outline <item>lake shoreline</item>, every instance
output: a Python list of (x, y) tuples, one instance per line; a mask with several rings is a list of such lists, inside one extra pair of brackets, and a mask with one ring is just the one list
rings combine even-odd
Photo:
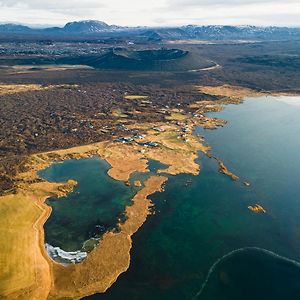
[[(8, 287), (4, 295), (19, 295), (25, 291), (32, 297), (46, 298), (69, 297), (76, 299), (99, 292), (105, 292), (117, 279), (119, 275), (128, 269), (130, 262), (130, 250), (132, 246), (131, 236), (141, 227), (150, 212), (149, 210), (152, 204), (148, 197), (154, 193), (163, 191), (163, 185), (167, 182), (167, 177), (158, 175), (162, 173), (171, 175), (184, 174), (199, 175), (200, 167), (195, 161), (199, 152), (207, 154), (212, 150), (192, 134), (194, 126), (201, 126), (205, 128), (215, 129), (225, 124), (222, 120), (207, 117), (187, 116), (183, 111), (175, 111), (168, 123), (138, 124), (133, 128), (146, 128), (146, 136), (138, 143), (124, 143), (108, 141), (66, 149), (36, 154), (30, 157), (28, 163), (28, 171), (18, 175), (19, 184), (17, 194), (0, 197), (4, 201), (8, 199), (12, 201), (19, 197), (30, 198), (34, 206), (38, 208), (37, 218), (32, 225), (35, 232), (39, 250), (22, 249), (39, 257), (40, 262), (35, 265), (35, 273), (41, 275), (39, 285), (45, 287), (40, 289), (35, 285), (28, 288), (28, 282), (16, 287), (14, 292)], [(148, 172), (148, 159), (156, 160), (168, 166), (168, 169), (158, 170), (157, 175), (151, 177), (145, 182), (145, 186), (133, 197), (133, 205), (126, 207), (127, 220), (120, 225), (121, 231), (117, 233), (111, 232), (105, 233), (98, 247), (88, 255), (87, 259), (79, 264), (66, 267), (52, 261), (45, 250), (44, 241), (44, 224), (51, 214), (51, 207), (45, 204), (45, 200), (51, 196), (66, 196), (76, 183), (52, 183), (41, 181), (36, 173), (54, 162), (60, 160), (85, 158), (97, 155), (102, 159), (106, 160), (111, 166), (108, 175), (116, 180), (126, 182), (134, 172)], [(241, 99), (236, 98), (236, 94), (229, 95), (226, 89), (226, 97), (233, 98), (214, 103), (210, 102), (199, 102), (197, 114), (202, 115), (208, 112), (221, 110), (223, 105), (231, 103), (239, 104)], [(121, 250), (117, 266), (111, 256), (106, 256), (105, 252), (119, 256)], [(231, 177), (235, 175), (228, 170), (223, 163), (223, 172)], [(246, 95), (241, 92), (242, 98)], [(22, 257), (17, 258), (22, 262)], [(153, 146), (148, 144), (150, 140)]]

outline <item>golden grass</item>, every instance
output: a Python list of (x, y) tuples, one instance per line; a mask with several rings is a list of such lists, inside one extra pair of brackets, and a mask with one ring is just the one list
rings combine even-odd
[[(139, 155), (135, 156), (136, 152), (128, 145), (122, 145), (115, 143), (103, 142), (100, 143), (63, 150), (33, 155), (29, 161), (32, 166), (32, 170), (24, 174), (20, 174), (18, 178), (23, 180), (16, 195), (9, 195), (0, 197), (1, 232), (0, 243), (1, 250), (0, 263), (0, 298), (16, 299), (22, 297), (28, 299), (46, 299), (50, 292), (50, 298), (70, 297), (74, 299), (97, 292), (103, 292), (110, 287), (120, 274), (128, 269), (130, 260), (131, 236), (143, 223), (149, 213), (149, 207), (152, 202), (146, 198), (153, 192), (159, 191), (166, 178), (159, 176), (151, 177), (133, 199), (133, 204), (126, 209), (127, 221), (120, 225), (121, 232), (117, 234), (110, 232), (104, 235), (101, 245), (89, 255), (87, 259), (81, 264), (73, 265), (66, 268), (52, 261), (45, 252), (44, 245), (43, 225), (52, 210), (44, 204), (45, 199), (52, 195), (62, 196), (69, 192), (76, 183), (71, 180), (66, 184), (57, 184), (46, 182), (31, 184), (31, 180), (36, 178), (36, 171), (48, 165), (53, 157), (62, 159), (87, 157), (99, 153), (111, 163), (112, 167), (110, 176), (120, 180), (126, 180), (133, 171), (147, 171), (147, 161)], [(128, 157), (128, 161), (124, 163), (124, 155)]]
[(232, 180), (237, 181), (239, 180), (239, 177), (230, 171), (228, 169), (223, 162), (219, 159), (217, 159), (219, 166), (219, 172), (224, 174), (225, 175), (229, 176)]
[(138, 100), (147, 99), (148, 97), (149, 96), (141, 95), (127, 95), (123, 97), (127, 100)]
[(40, 182), (33, 184), (26, 190), (19, 190), (17, 194), (0, 197), (0, 247), (1, 251), (0, 260), (0, 298), (17, 299), (21, 294), (28, 299), (46, 299), (51, 285), (50, 272), (50, 267), (44, 254), (43, 245), (43, 232), (42, 227), (45, 221), (49, 216), (51, 208), (43, 204), (46, 197), (50, 195), (62, 196), (65, 191), (71, 191), (71, 185), (74, 186), (74, 181), (69, 185)]
[(88, 69), (94, 69), (93, 67), (85, 65), (70, 65), (62, 64), (60, 65), (17, 65), (12, 67), (12, 70), (16, 71), (17, 74), (24, 73), (33, 72), (42, 70), (45, 71), (62, 71), (69, 70)]
[(54, 285), (50, 294), (50, 298), (63, 298), (78, 299), (84, 296), (90, 295), (96, 292), (105, 292), (117, 279), (119, 275), (128, 269), (130, 262), (130, 250), (132, 246), (131, 236), (136, 232), (145, 221), (149, 213), (149, 207), (153, 205), (147, 197), (156, 192), (162, 191), (162, 187), (168, 178), (161, 176), (151, 176), (145, 183), (145, 187), (138, 192), (133, 199), (133, 205), (126, 207), (126, 213), (127, 219), (124, 224), (120, 224), (120, 232), (117, 233), (109, 232), (104, 235), (99, 246), (93, 251), (89, 255), (83, 263), (66, 267), (58, 264), (53, 264)]
[[(133, 126), (147, 131), (144, 141), (153, 141), (158, 143), (160, 147), (145, 147), (136, 143), (132, 144), (115, 143), (110, 141), (33, 155), (29, 160), (30, 171), (17, 175), (20, 182), (17, 194), (0, 197), (0, 250), (0, 298), (17, 299), (46, 299), (49, 293), (49, 299), (60, 299), (65, 298), (76, 299), (99, 292), (105, 292), (117, 279), (120, 274), (128, 269), (130, 261), (131, 237), (145, 221), (149, 213), (149, 209), (152, 205), (148, 197), (155, 192), (160, 191), (167, 178), (162, 176), (152, 176), (144, 184), (133, 199), (133, 204), (126, 208), (127, 220), (121, 225), (119, 233), (109, 232), (105, 233), (100, 244), (82, 263), (66, 267), (53, 262), (45, 252), (43, 224), (52, 210), (44, 202), (46, 198), (52, 195), (62, 196), (69, 192), (76, 182), (70, 181), (66, 184), (57, 184), (46, 182), (31, 184), (32, 180), (37, 177), (36, 172), (50, 164), (53, 159), (63, 160), (71, 158), (78, 159), (98, 154), (110, 164), (109, 176), (117, 180), (127, 181), (133, 172), (148, 172), (148, 159), (157, 160), (164, 164), (168, 165), (168, 169), (157, 171), (172, 174), (189, 173), (197, 176), (201, 167), (194, 161), (198, 156), (198, 151), (206, 152), (210, 149), (192, 135), (192, 128), (198, 122), (175, 109), (172, 113), (176, 119), (185, 120), (185, 128), (189, 129), (183, 140), (180, 126), (172, 123), (168, 124), (158, 123), (154, 124), (137, 124)], [(152, 127), (162, 127), (163, 132), (155, 132)]]
[(228, 98), (235, 104), (239, 104), (239, 100), (241, 100), (246, 97), (250, 97), (271, 96), (299, 96), (299, 94), (289, 90), (276, 92), (274, 91), (270, 92), (266, 91), (257, 91), (252, 89), (239, 86), (227, 85), (226, 83), (225, 85), (217, 86), (196, 86), (196, 87), (200, 92), (212, 95)]
[(251, 89), (238, 86), (224, 85), (220, 85), (222, 86), (197, 86), (198, 90), (201, 92), (212, 95), (225, 97), (236, 98), (252, 97), (266, 95), (265, 93), (259, 92)]
[(112, 109), (111, 115), (118, 118), (126, 118), (129, 116), (120, 109), (114, 109), (113, 111)]
[(45, 86), (38, 84), (0, 84), (0, 95), (12, 94), (26, 92), (30, 91), (47, 90), (56, 88), (60, 88), (65, 87), (65, 88), (78, 87), (77, 85), (59, 84), (61, 85), (51, 85)]
[(181, 121), (186, 120), (187, 116), (182, 113), (176, 112), (173, 113), (172, 112), (170, 116), (166, 116), (166, 120), (170, 120)]
[(3, 197), (0, 201), (0, 245), (1, 249), (0, 262), (0, 267), (1, 271), (0, 278), (0, 291), (4, 291), (3, 296), (9, 295), (15, 291), (28, 288), (35, 283), (36, 279), (35, 277), (37, 260), (42, 260), (41, 254), (35, 249), (37, 243), (36, 238), (36, 234), (33, 226), (39, 218), (41, 211), (37, 205), (32, 201), (28, 195), (21, 194), (17, 195), (11, 195)]
[(19, 84), (15, 84), (5, 85), (1, 84), (0, 87), (0, 95), (11, 94), (23, 92), (39, 90), (46, 89), (40, 85), (36, 84), (29, 84), (25, 85)]
[(137, 148), (131, 145), (115, 144), (110, 144), (109, 147), (99, 149), (98, 154), (103, 158), (111, 165), (111, 169), (108, 171), (108, 175), (117, 180), (128, 181), (131, 174), (135, 172), (148, 172), (148, 162), (141, 153), (137, 151)]

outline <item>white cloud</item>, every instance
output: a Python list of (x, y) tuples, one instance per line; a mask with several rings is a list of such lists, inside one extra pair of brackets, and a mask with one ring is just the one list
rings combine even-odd
[(234, 24), (275, 25), (291, 25), (300, 26), (300, 0), (186, 0), (153, 0), (149, 1), (133, 0), (111, 0), (109, 1), (97, 0), (0, 0), (0, 21), (7, 21), (31, 23), (63, 24), (69, 21), (88, 19), (96, 19), (104, 21), (111, 24), (128, 25), (152, 25), (156, 26), (169, 25), (200, 24)]
[(29, 9), (56, 9), (60, 10), (65, 9), (79, 9), (87, 7), (90, 8), (95, 8), (102, 7), (105, 5), (101, 1), (93, 0), (84, 0), (86, 1), (78, 0), (67, 1), (57, 0), (27, 0), (23, 1), (17, 0), (0, 0), (0, 6), (5, 7), (16, 7), (20, 6), (25, 7)]

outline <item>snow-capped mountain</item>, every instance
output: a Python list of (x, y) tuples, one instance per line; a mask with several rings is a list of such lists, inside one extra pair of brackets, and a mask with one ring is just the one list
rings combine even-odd
[(107, 23), (95, 20), (86, 20), (67, 23), (64, 27), (53, 27), (41, 29), (33, 28), (26, 26), (15, 24), (4, 24), (0, 25), (0, 34), (8, 36), (10, 33), (16, 35), (30, 35), (58, 37), (70, 36), (76, 38), (87, 37), (101, 37), (101, 35), (107, 35), (111, 34), (128, 37), (133, 36), (139, 36), (157, 41), (163, 39), (175, 40), (186, 39), (221, 40), (273, 40), (300, 39), (300, 28), (276, 27), (260, 27), (247, 25), (243, 26), (234, 26), (212, 25), (207, 26), (191, 25), (176, 27), (162, 27), (158, 28), (152, 27), (124, 27), (105, 24)]

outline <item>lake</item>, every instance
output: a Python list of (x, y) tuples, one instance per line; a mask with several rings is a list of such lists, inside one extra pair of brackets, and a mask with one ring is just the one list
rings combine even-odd
[(78, 184), (71, 193), (64, 197), (59, 198), (53, 197), (47, 199), (46, 202), (52, 208), (52, 212), (44, 227), (45, 231), (45, 239), (46, 243), (54, 247), (58, 247), (65, 251), (77, 251), (79, 250), (90, 251), (97, 240), (106, 230), (115, 228), (124, 211), (126, 206), (130, 204), (132, 198), (135, 193), (134, 189), (125, 185), (124, 183), (113, 179), (106, 174), (110, 167), (107, 162), (95, 156), (95, 157), (77, 160), (67, 160), (53, 164), (49, 167), (39, 172), (39, 176), (51, 182), (64, 182), (70, 179), (76, 180)]
[[(240, 177), (240, 181), (235, 182), (219, 172), (217, 162), (201, 153), (198, 160), (202, 170), (198, 176), (185, 175), (169, 176), (164, 193), (156, 193), (150, 197), (155, 204), (155, 212), (133, 237), (130, 267), (106, 293), (92, 296), (87, 299), (123, 300), (172, 299), (234, 300), (247, 299), (299, 299), (300, 289), (300, 203), (300, 97), (259, 97), (246, 99), (242, 105), (229, 105), (221, 112), (208, 114), (228, 121), (227, 125), (216, 130), (195, 129), (196, 133), (205, 136), (206, 143), (212, 147), (212, 154), (223, 160), (228, 169)], [(60, 199), (51, 198), (46, 201), (54, 210), (45, 226), (46, 242), (68, 251), (82, 250), (85, 241), (94, 236), (98, 237), (109, 228), (114, 228), (136, 190), (108, 177), (106, 173), (109, 167), (105, 161), (95, 157), (87, 159), (66, 161), (52, 165), (39, 174), (50, 181), (60, 182), (72, 178), (79, 182), (72, 193)], [(266, 213), (258, 214), (251, 212), (247, 207), (258, 203), (266, 209)], [(150, 167), (152, 175), (162, 165), (151, 160)], [(135, 173), (130, 180), (145, 179), (150, 175)], [(251, 183), (249, 187), (243, 185), (244, 180)]]
[[(205, 136), (206, 143), (212, 146), (212, 153), (224, 161), (225, 165), (242, 179), (238, 182), (234, 182), (228, 177), (219, 173), (216, 161), (200, 154), (199, 161), (202, 170), (199, 176), (180, 175), (170, 176), (164, 193), (158, 193), (153, 196), (156, 214), (151, 216), (133, 238), (133, 245), (131, 266), (105, 294), (94, 295), (88, 298), (109, 300), (122, 299), (165, 299), (201, 299), (205, 300), (226, 299), (299, 299), (300, 291), (300, 202), (300, 138), (300, 98), (274, 97), (261, 97), (247, 100), (241, 105), (229, 105), (222, 112), (209, 114), (229, 121), (227, 125), (217, 130), (205, 130), (197, 127), (196, 132)], [(246, 207), (257, 203), (261, 204), (267, 211), (265, 214), (255, 214)], [(243, 180), (251, 183), (250, 188), (244, 185)], [(191, 184), (185, 184), (191, 180)]]

